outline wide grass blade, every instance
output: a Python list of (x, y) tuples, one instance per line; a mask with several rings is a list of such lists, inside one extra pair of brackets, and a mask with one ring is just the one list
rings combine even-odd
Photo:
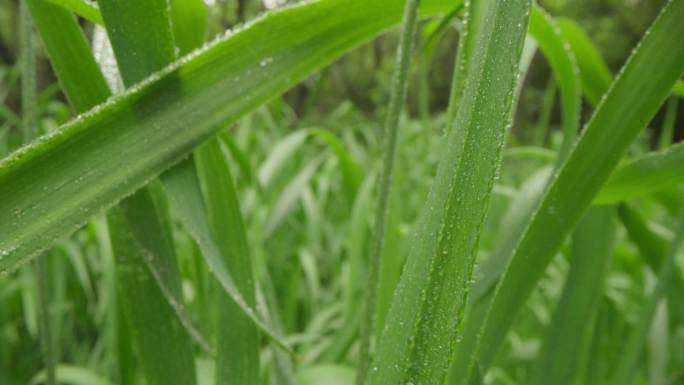
[(505, 336), (514, 318), (544, 272), (546, 267), (568, 233), (574, 226), (626, 151), (628, 147), (647, 123), (667, 96), (672, 86), (684, 70), (684, 46), (673, 41), (670, 36), (684, 33), (684, 25), (680, 21), (684, 15), (684, 2), (674, 1), (668, 4), (632, 55), (621, 73), (596, 111), (567, 160), (555, 176), (538, 209), (526, 229), (509, 263), (505, 274), (498, 286), (480, 339), (477, 357), (481, 366), (485, 370), (489, 367)]
[(486, 211), (494, 177), (499, 164), (505, 130), (509, 124), (513, 95), (515, 88), (530, 3), (526, 1), (488, 1), (486, 5), (475, 8), (486, 14), (473, 16), (470, 9), (467, 17), (482, 17), (483, 24), (473, 49), (467, 77), (453, 125), (447, 137), (445, 151), (440, 162), (435, 180), (413, 234), (411, 249), (386, 320), (386, 326), (378, 342), (377, 359), (369, 375), (369, 384), (436, 384), (443, 380), (451, 354), (457, 342), (455, 333), (466, 298), (480, 230)]
[[(0, 164), (0, 270), (5, 274), (47, 247), (57, 238), (74, 230), (94, 214), (112, 205), (147, 183), (150, 179), (175, 163), (214, 133), (279, 93), (284, 91), (313, 71), (324, 66), (345, 52), (397, 22), (401, 13), (401, 2), (395, 0), (380, 4), (357, 0), (332, 0), (302, 4), (273, 12), (244, 28), (218, 40), (196, 54), (177, 62), (126, 93), (95, 109), (9, 157)], [(432, 15), (451, 8), (447, 0), (425, 0), (421, 9), (423, 15)]]

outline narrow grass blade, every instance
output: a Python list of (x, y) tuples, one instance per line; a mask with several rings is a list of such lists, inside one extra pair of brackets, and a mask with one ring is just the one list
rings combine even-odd
[(684, 81), (678, 81), (673, 88), (673, 93), (677, 95), (682, 98), (684, 98)]
[[(132, 237), (136, 242), (134, 246), (139, 248), (138, 252), (144, 257), (144, 261), (162, 296), (169, 304), (177, 319), (191, 338), (207, 353), (212, 355), (214, 350), (195, 325), (185, 309), (182, 297), (180, 277), (176, 264), (177, 258), (173, 247), (171, 223), (168, 217), (166, 201), (158, 182), (153, 182), (152, 188), (142, 190), (131, 197), (121, 202), (122, 211), (128, 222), (128, 228), (132, 233)], [(146, 198), (146, 195), (154, 196), (154, 199)]]
[(485, 21), (487, 2), (483, 1), (464, 1), (464, 25), (460, 34), (458, 48), (452, 80), (447, 116), (447, 132), (450, 132), (460, 104), (466, 80), (472, 71), (470, 67), (473, 61), (472, 56), (482, 32), (485, 27)]
[(371, 345), (374, 336), (376, 317), (376, 308), (379, 286), (379, 279), (389, 216), (391, 191), (393, 184), (394, 165), (397, 155), (397, 145), (399, 134), (399, 121), (406, 99), (408, 88), (408, 74), (413, 53), (415, 35), (416, 31), (419, 0), (406, 0), (404, 10), (400, 40), (396, 53), (388, 112), (385, 118), (383, 137), (383, 152), (382, 169), (380, 175), (378, 201), (374, 218), (374, 226), (371, 238), (370, 255), (370, 260), (360, 333), (360, 352), (356, 376), (356, 385), (364, 385), (372, 359)]
[(268, 238), (282, 225), (287, 215), (294, 207), (306, 186), (308, 186), (314, 174), (324, 160), (322, 155), (308, 162), (290, 182), (285, 187), (271, 209), (264, 228), (264, 237)]
[(680, 99), (675, 95), (670, 97), (666, 106), (664, 118), (658, 138), (658, 149), (662, 150), (672, 145), (674, 138), (676, 121)]
[[(598, 49), (581, 26), (577, 22), (562, 17), (558, 22), (561, 34), (570, 44), (572, 50), (577, 58), (582, 80), (582, 88), (586, 98), (594, 107), (599, 103), (601, 98), (609, 88), (613, 80), (613, 75)], [(684, 81), (677, 81), (672, 88), (671, 93), (680, 97), (684, 97)]]
[[(230, 171), (218, 139), (213, 139), (196, 150), (194, 156), (205, 199), (209, 222), (212, 229), (212, 235), (221, 251), (225, 265), (248, 306), (255, 308), (255, 289), (246, 231), (241, 216), (241, 211)], [(216, 383), (221, 385), (236, 384), (255, 384), (259, 382), (259, 336), (256, 327), (249, 318), (230, 297), (222, 295), (218, 299), (217, 338)]]
[(560, 298), (546, 331), (542, 346), (535, 364), (532, 383), (540, 385), (550, 384), (561, 385), (574, 384), (577, 379), (582, 351), (591, 336), (591, 325), (596, 316), (603, 293), (603, 281), (611, 255), (615, 230), (614, 219), (615, 209), (611, 206), (596, 206), (589, 209), (582, 220), (577, 224), (577, 229), (573, 235), (570, 268)]
[[(177, 323), (173, 309), (149, 270), (145, 259), (154, 258), (159, 264), (159, 255), (147, 252), (132, 235), (133, 231), (128, 227), (131, 222), (120, 208), (111, 209), (108, 218), (113, 247), (117, 262), (117, 277), (122, 295), (122, 300), (126, 314), (131, 326), (131, 330), (145, 376), (151, 383), (187, 385), (195, 383), (195, 375), (191, 345), (186, 333)], [(141, 219), (155, 218), (156, 212), (145, 212), (153, 205), (151, 196), (147, 189), (126, 201), (130, 213), (138, 211), (139, 215), (147, 215)], [(175, 261), (163, 261), (170, 267), (174, 266)], [(152, 226), (153, 231), (157, 226)]]
[(673, 276), (676, 268), (675, 264), (675, 260), (684, 235), (684, 209), (682, 209), (679, 216), (677, 226), (675, 230), (674, 239), (671, 245), (666, 258), (663, 262), (658, 273), (658, 280), (653, 291), (646, 299), (643, 304), (636, 324), (630, 334), (622, 350), (616, 369), (612, 374), (611, 379), (608, 383), (611, 385), (616, 385), (629, 384), (633, 383), (635, 376), (639, 368), (639, 359), (642, 353), (658, 302), (671, 286)]
[(203, 44), (205, 39), (207, 11), (203, 0), (170, 0), (171, 4), (170, 14), (172, 22), (173, 34), (175, 38), (175, 43), (179, 50), (181, 55), (186, 54), (193, 50), (198, 48)]
[(38, 135), (37, 118), (37, 89), (36, 78), (35, 49), (33, 41), (33, 30), (31, 16), (26, 0), (20, 0), (19, 4), (20, 54), (21, 105), (22, 119), (21, 130), (24, 142), (27, 143), (31, 141)]
[(195, 167), (189, 159), (182, 162), (166, 173), (162, 175), (163, 183), (175, 212), (187, 230), (196, 241), (201, 250), (210, 271), (215, 277), (223, 290), (228, 293), (233, 300), (239, 307), (265, 335), (281, 348), (290, 354), (294, 354), (285, 342), (268, 326), (260, 319), (254, 309), (248, 305), (226, 267), (219, 247), (211, 235), (212, 231), (208, 223), (206, 208), (202, 203), (203, 197), (199, 180), (195, 183), (187, 183), (187, 178), (197, 178)]
[(536, 39), (541, 50), (551, 66), (555, 80), (559, 87), (562, 115), (562, 124), (563, 140), (559, 153), (558, 162), (564, 161), (572, 147), (579, 129), (580, 121), (581, 89), (579, 70), (576, 63), (575, 56), (562, 36), (555, 21), (539, 7), (535, 6), (532, 10), (530, 17), (529, 33)]
[[(490, 366), (514, 318), (542, 275), (546, 267), (568, 233), (588, 206), (629, 146), (666, 98), (672, 86), (684, 70), (684, 46), (672, 41), (671, 35), (684, 33), (684, 24), (679, 22), (684, 16), (684, 2), (672, 1), (665, 8), (630, 58), (621, 73), (596, 111), (567, 160), (555, 176), (533, 218), (527, 227), (509, 263), (505, 274), (498, 286), (481, 337), (477, 356), (484, 371)], [(645, 78), (644, 73), (654, 74)]]
[[(293, 85), (313, 71), (328, 64), (343, 53), (397, 22), (401, 13), (401, 2), (393, 0), (380, 4), (359, 0), (331, 0), (301, 4), (273, 12), (230, 35), (217, 40), (197, 53), (177, 62), (126, 93), (95, 109), (9, 157), (0, 164), (0, 269), (5, 274), (47, 247), (57, 238), (74, 230), (94, 214), (112, 205), (147, 183), (153, 177), (171, 166), (218, 130)], [(451, 8), (448, 0), (425, 0), (420, 13), (429, 16)]]
[(35, 259), (35, 271), (37, 284), (38, 304), (38, 314), (40, 338), (46, 377), (46, 385), (57, 385), (55, 371), (57, 361), (53, 339), (51, 316), (50, 295), (51, 292), (50, 287), (48, 256), (44, 254)]
[(561, 18), (557, 22), (563, 37), (568, 41), (573, 52), (580, 70), (582, 82), (582, 89), (588, 101), (593, 105), (597, 105), (601, 98), (612, 82), (613, 76), (611, 72), (600, 53), (596, 48), (584, 30), (572, 20)]
[(67, 97), (76, 112), (81, 113), (100, 103), (104, 102), (110, 95), (110, 91), (97, 64), (92, 58), (92, 54), (87, 41), (84, 35), (73, 16), (67, 11), (44, 0), (28, 0), (27, 2), (36, 26), (40, 34), (50, 59), (50, 62)]
[(87, 0), (41, 0), (50, 2), (76, 14), (77, 15), (93, 23), (101, 25), (105, 24), (99, 10), (96, 4)]
[(485, 12), (484, 23), (473, 49), (469, 71), (452, 128), (449, 132), (444, 153), (440, 162), (435, 180), (413, 234), (412, 247), (397, 288), (377, 350), (377, 360), (370, 374), (370, 384), (436, 384), (442, 381), (457, 341), (455, 333), (465, 304), (480, 230), (486, 211), (495, 173), (499, 164), (505, 131), (510, 121), (513, 94), (518, 76), (519, 63), (525, 34), (530, 3), (526, 1), (489, 1), (480, 10)]
[(596, 204), (614, 203), (636, 197), (650, 194), (666, 188), (676, 186), (684, 182), (684, 143), (678, 143), (663, 150), (650, 153), (632, 160), (625, 164), (613, 173), (594, 200)]
[[(35, 48), (33, 42), (33, 31), (32, 18), (26, 0), (20, 0), (19, 9), (20, 45), (21, 99), (22, 121), (21, 128), (25, 142), (32, 140), (38, 134), (37, 121), (37, 112)], [(50, 309), (50, 279), (47, 254), (42, 254), (35, 260), (34, 269), (37, 287), (37, 310), (40, 338), (47, 385), (56, 385), (55, 369), (56, 363), (56, 357), (53, 345), (51, 314)]]
[(340, 166), (346, 194), (350, 202), (352, 202), (363, 179), (364, 173), (361, 167), (348, 150), (340, 139), (332, 133), (323, 129), (312, 129), (310, 132), (312, 136), (320, 138), (330, 149), (336, 156)]

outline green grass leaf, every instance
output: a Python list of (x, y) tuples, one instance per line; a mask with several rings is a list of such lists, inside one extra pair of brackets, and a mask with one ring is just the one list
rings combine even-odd
[(570, 257), (570, 268), (558, 303), (545, 333), (542, 346), (535, 364), (532, 383), (541, 385), (545, 384), (568, 385), (575, 383), (578, 375), (585, 345), (590, 339), (592, 330), (591, 325), (596, 316), (603, 294), (604, 277), (611, 257), (615, 230), (614, 216), (616, 210), (611, 206), (596, 206), (589, 209), (582, 220), (578, 224), (572, 239), (572, 249)]
[[(237, 196), (230, 171), (218, 139), (213, 139), (196, 150), (194, 157), (206, 204), (208, 218), (212, 231), (212, 235), (221, 251), (225, 265), (248, 306), (255, 308), (255, 287), (247, 237)], [(256, 327), (249, 318), (230, 297), (220, 295), (217, 302), (218, 312), (216, 329), (217, 331), (216, 384), (244, 384), (259, 383), (259, 335)]]
[(678, 143), (663, 150), (647, 154), (631, 160), (622, 166), (612, 174), (600, 192), (593, 201), (597, 204), (613, 203), (636, 197), (646, 195), (684, 183), (684, 143)]
[[(205, 350), (212, 350), (185, 314), (173, 240), (173, 235), (163, 191), (157, 182), (154, 186), (142, 189), (122, 201), (118, 208), (113, 208), (107, 216), (113, 216), (117, 210), (127, 219), (128, 227), (115, 219), (110, 219), (111, 240), (117, 261), (127, 258), (130, 265), (144, 263), (149, 270), (129, 272), (117, 269), (127, 316), (130, 321), (135, 345), (141, 357), (143, 370), (149, 383), (178, 383), (193, 384), (196, 379), (193, 352), (189, 337), (194, 337)], [(129, 87), (155, 71), (159, 70), (175, 58), (175, 50), (168, 9), (164, 1), (146, 2), (141, 7), (125, 1), (99, 0), (107, 31), (124, 85)], [(161, 314), (150, 314), (137, 297), (146, 298), (149, 303), (155, 303)], [(154, 338), (165, 343), (156, 345), (147, 338)], [(120, 252), (130, 252), (136, 250), (132, 255), (122, 256)], [(166, 338), (161, 334), (170, 330), (177, 332), (168, 334)], [(184, 353), (178, 354), (177, 349), (185, 349)], [(154, 33), (147, 32), (146, 27), (152, 28)]]
[[(92, 216), (146, 184), (156, 175), (168, 168), (217, 131), (296, 83), (313, 71), (328, 64), (345, 52), (397, 22), (401, 11), (401, 3), (396, 0), (381, 4), (363, 1), (331, 0), (294, 6), (271, 13), (168, 67), (137, 86), (15, 153), (0, 164), (0, 272), (7, 273), (53, 243), (57, 238), (74, 230)], [(432, 15), (450, 8), (447, 0), (423, 1), (422, 15)]]
[(49, 2), (59, 6), (66, 10), (70, 11), (83, 18), (95, 24), (103, 25), (104, 23), (97, 4), (86, 0), (46, 0)]
[(611, 72), (600, 53), (581, 26), (569, 19), (561, 18), (557, 23), (564, 39), (568, 41), (577, 61), (580, 70), (582, 82), (582, 90), (589, 102), (593, 105), (597, 105), (603, 95), (610, 86), (613, 80), (613, 76)]
[(485, 5), (466, 9), (468, 24), (473, 17), (484, 22), (474, 44), (460, 102), (432, 188), (412, 236), (412, 247), (394, 296), (382, 335), (378, 340), (377, 359), (369, 375), (369, 384), (440, 383), (443, 379), (451, 354), (457, 342), (455, 333), (466, 298), (481, 226), (483, 222), (496, 170), (499, 165), (505, 130), (509, 124), (513, 97), (525, 33), (530, 3), (526, 1), (490, 1)]
[(281, 348), (290, 354), (294, 354), (288, 346), (276, 332), (259, 318), (255, 310), (249, 306), (226, 267), (221, 250), (214, 238), (209, 224), (207, 210), (203, 202), (203, 194), (200, 187), (200, 182), (188, 183), (188, 178), (197, 178), (194, 165), (190, 159), (182, 162), (169, 171), (162, 175), (163, 184), (175, 213), (179, 218), (186, 230), (198, 244), (208, 268), (218, 282), (222, 290), (226, 292), (240, 308), (264, 334)]
[[(148, 236), (158, 238), (149, 242), (156, 248), (164, 245), (167, 249), (171, 247), (163, 240), (164, 234), (158, 231), (160, 224), (148, 224), (147, 221), (156, 220), (161, 213), (147, 189), (126, 200), (123, 208), (113, 208), (108, 215), (108, 220), (114, 253), (116, 257), (117, 280), (122, 296), (122, 300), (141, 365), (147, 379), (153, 383), (176, 384), (195, 384), (195, 376), (192, 347), (186, 332), (177, 322), (171, 303), (181, 306), (178, 302), (169, 302), (154, 277), (148, 266), (165, 266), (166, 277), (177, 277), (176, 261), (169, 258), (169, 254), (147, 249), (133, 235), (135, 230), (128, 228), (133, 223), (149, 231)], [(177, 294), (180, 290), (180, 282), (175, 280), (172, 289)], [(155, 208), (154, 212), (146, 212), (151, 208)]]
[(399, 136), (399, 122), (406, 100), (408, 90), (409, 72), (414, 46), (414, 41), (417, 26), (419, 0), (406, 0), (403, 17), (400, 39), (396, 53), (388, 111), (386, 115), (383, 130), (383, 149), (382, 168), (380, 174), (378, 198), (374, 219), (374, 225), (370, 243), (370, 265), (368, 269), (366, 291), (360, 330), (360, 352), (357, 366), (356, 385), (363, 385), (367, 377), (369, 367), (372, 363), (372, 343), (375, 339), (377, 304), (380, 276), (390, 213), (390, 200), (392, 193), (394, 171), (397, 155), (397, 144)]
[(542, 52), (547, 59), (552, 69), (555, 80), (559, 87), (562, 115), (562, 125), (563, 139), (558, 158), (558, 162), (565, 160), (574, 143), (580, 124), (581, 86), (578, 65), (577, 67), (575, 56), (562, 36), (556, 22), (539, 7), (535, 6), (531, 11), (529, 27), (529, 32), (537, 41)]
[(104, 102), (111, 94), (106, 82), (97, 64), (92, 58), (92, 53), (85, 37), (73, 16), (67, 11), (44, 0), (27, 0), (34, 21), (49, 56), (50, 62), (69, 101), (76, 112), (81, 113), (100, 103)]
[[(528, 225), (509, 263), (505, 274), (498, 286), (481, 337), (477, 356), (483, 369), (489, 368), (515, 316), (519, 311), (567, 234), (574, 226), (635, 138), (655, 113), (669, 93), (672, 86), (684, 70), (684, 46), (672, 41), (671, 36), (684, 33), (684, 24), (679, 22), (684, 16), (684, 2), (676, 1), (669, 3), (628, 61), (623, 70), (596, 111), (567, 160), (556, 175), (544, 196), (543, 201)], [(654, 75), (646, 77), (645, 73)]]

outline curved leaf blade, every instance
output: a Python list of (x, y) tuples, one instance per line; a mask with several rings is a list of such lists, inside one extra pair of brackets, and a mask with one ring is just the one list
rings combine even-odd
[[(343, 53), (397, 22), (401, 13), (401, 1), (370, 3), (363, 0), (333, 0), (297, 5), (274, 12), (182, 59), (149, 78), (136, 87), (83, 115), (51, 134), (16, 152), (0, 164), (0, 274), (13, 270), (51, 244), (59, 237), (74, 230), (94, 214), (112, 205), (150, 181), (153, 177), (171, 166), (219, 130), (277, 94), (286, 90), (311, 72), (328, 64)], [(449, 0), (423, 1), (422, 15), (430, 15), (449, 9)]]

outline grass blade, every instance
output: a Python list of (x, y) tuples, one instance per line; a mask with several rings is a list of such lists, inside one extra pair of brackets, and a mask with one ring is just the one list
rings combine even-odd
[[(108, 219), (112, 243), (117, 262), (117, 277), (122, 295), (122, 300), (145, 376), (151, 383), (170, 384), (195, 384), (195, 376), (192, 349), (185, 330), (176, 323), (176, 317), (168, 300), (148, 269), (149, 264), (164, 264), (173, 271), (176, 270), (175, 260), (162, 260), (158, 257), (165, 255), (147, 251), (133, 236), (133, 230), (128, 227), (135, 219), (154, 220), (160, 211), (147, 212), (151, 207), (156, 208), (148, 188), (125, 201), (125, 209), (116, 208), (110, 211)], [(153, 231), (158, 230), (158, 225), (146, 226), (142, 222), (138, 226), (144, 226)], [(136, 212), (141, 217), (137, 218), (126, 216)], [(164, 237), (163, 233), (155, 233), (153, 237)], [(180, 290), (179, 285), (174, 288)]]
[[(511, 324), (513, 317), (517, 313), (543, 273), (551, 258), (599, 190), (631, 143), (654, 114), (667, 96), (672, 86), (684, 70), (684, 46), (674, 43), (670, 37), (674, 34), (684, 33), (684, 24), (679, 22), (684, 15), (684, 2), (674, 1), (668, 4), (632, 55), (621, 73), (596, 111), (567, 160), (555, 176), (538, 209), (523, 235), (509, 263), (505, 274), (498, 286), (480, 340), (478, 357), (483, 370), (489, 367)], [(644, 77), (644, 73), (652, 73), (654, 77)]]
[[(33, 40), (33, 30), (31, 14), (26, 1), (21, 0), (19, 5), (20, 31), (20, 48), (21, 58), (20, 62), (21, 78), (21, 101), (22, 123), (21, 127), (25, 142), (32, 140), (38, 134), (37, 121), (36, 72), (35, 51)], [(35, 260), (34, 269), (37, 287), (38, 304), (37, 309), (41, 345), (47, 385), (56, 385), (55, 369), (56, 365), (56, 357), (53, 345), (52, 327), (50, 307), (50, 280), (47, 254), (42, 254)]]
[(98, 1), (119, 68), (121, 77), (126, 87), (130, 87), (171, 63), (175, 58), (175, 48), (167, 2), (163, 0), (155, 0), (131, 3), (124, 1), (100, 0)]
[[(126, 309), (147, 379), (150, 383), (178, 383), (193, 384), (196, 376), (192, 348), (188, 336), (194, 337), (205, 350), (210, 350), (207, 343), (186, 315), (183, 304), (180, 281), (172, 239), (172, 231), (161, 187), (157, 185), (155, 189), (149, 188), (141, 189), (110, 212), (109, 217), (117, 210), (126, 218), (128, 225), (121, 228), (116, 227), (122, 225), (117, 219), (110, 220), (110, 231), (117, 235), (111, 237), (114, 250), (136, 250), (135, 254), (128, 256), (128, 264), (144, 263), (150, 276), (136, 283), (130, 277), (121, 280), (124, 295), (123, 302), (129, 304)], [(125, 1), (99, 0), (107, 31), (124, 85), (128, 87), (169, 63), (176, 57), (167, 5), (164, 0), (147, 2), (139, 6)], [(143, 307), (135, 307), (137, 299), (128, 296), (146, 296), (149, 301), (158, 303), (158, 308), (171, 313), (171, 317), (157, 319)], [(181, 333), (169, 334), (163, 345), (155, 346), (145, 339), (160, 331), (152, 329), (187, 331), (188, 334)], [(169, 346), (185, 350), (185, 354), (179, 354)], [(174, 359), (176, 363), (165, 370), (161, 369)], [(146, 286), (145, 295), (136, 292)], [(149, 33), (145, 28), (151, 28), (156, 33)], [(117, 259), (125, 258), (117, 253)], [(138, 279), (144, 274), (138, 271)], [(134, 260), (142, 257), (142, 261)]]
[(658, 149), (662, 150), (672, 145), (673, 144), (676, 121), (678, 110), (679, 101), (678, 96), (674, 95), (670, 97), (666, 106), (665, 113), (660, 133), (658, 137)]
[[(213, 138), (194, 152), (197, 176), (187, 173), (181, 173), (187, 177), (181, 181), (188, 185), (199, 182), (203, 193), (204, 202), (196, 202), (206, 207), (208, 227), (212, 230), (211, 236), (221, 253), (223, 261), (247, 306), (255, 308), (255, 287), (246, 232), (241, 215), (241, 211), (231, 173), (218, 138)], [(239, 305), (228, 294), (217, 296), (216, 338), (217, 342), (216, 367), (215, 383), (220, 385), (237, 384), (256, 384), (259, 380), (259, 336), (257, 328), (247, 315), (242, 312)], [(199, 47), (204, 39), (206, 12), (204, 2), (200, 0), (173, 0), (171, 10), (175, 37), (179, 50), (183, 54)], [(171, 194), (183, 193), (174, 189), (175, 184), (166, 187)]]
[[(246, 304), (251, 308), (255, 307), (255, 289), (246, 231), (241, 216), (241, 212), (231, 174), (220, 146), (218, 139), (213, 139), (196, 150), (194, 157), (205, 198), (209, 222), (213, 231), (213, 236), (223, 256), (223, 260)], [(256, 327), (231, 298), (222, 295), (218, 297), (216, 380), (216, 384), (255, 384), (259, 382), (259, 336)]]
[[(105, 101), (110, 95), (110, 91), (95, 61), (91, 59), (92, 54), (85, 36), (71, 14), (60, 7), (43, 0), (27, 0), (36, 26), (39, 31), (50, 59), (51, 64), (70, 103), (77, 113), (84, 112), (95, 105)], [(83, 81), (84, 77), (89, 81)]]
[[(397, 22), (402, 5), (396, 0), (381, 4), (371, 3), (361, 0), (331, 0), (303, 4), (273, 12), (228, 37), (219, 39), (198, 53), (179, 61), (133, 89), (86, 114), (4, 160), (0, 165), (0, 272), (6, 273), (47, 247), (57, 238), (74, 230), (94, 214), (112, 205), (147, 183), (153, 177), (168, 168), (221, 128), (293, 85), (314, 70), (324, 66), (348, 50)], [(451, 8), (448, 0), (425, 0), (421, 9), (423, 15), (432, 15)], [(248, 42), (252, 50), (242, 50)]]
[(630, 161), (614, 172), (594, 200), (596, 204), (614, 203), (636, 197), (650, 194), (669, 187), (674, 187), (684, 182), (684, 143), (678, 143), (663, 150), (646, 154)]
[[(596, 206), (590, 208), (578, 225), (573, 235), (570, 268), (558, 305), (553, 313), (551, 321), (547, 328), (542, 347), (535, 365), (532, 383), (541, 385), (546, 384), (565, 385), (574, 384), (577, 378), (582, 351), (591, 336), (589, 326), (596, 317), (603, 294), (603, 281), (612, 252), (614, 233), (614, 206)], [(602, 234), (598, 238), (595, 234)]]
[(413, 235), (412, 248), (405, 266), (386, 320), (386, 326), (379, 341), (376, 365), (370, 373), (370, 384), (439, 383), (443, 380), (450, 356), (456, 344), (455, 332), (466, 298), (480, 227), (483, 221), (496, 170), (499, 162), (505, 129), (509, 123), (513, 95), (526, 28), (529, 1), (490, 1), (487, 5), (477, 9), (485, 12), (482, 31), (473, 47), (472, 59), (453, 127), (449, 132), (445, 153), (440, 162), (435, 180)]
[(542, 52), (547, 59), (552, 69), (555, 80), (559, 87), (561, 100), (563, 141), (559, 151), (558, 162), (564, 161), (573, 146), (580, 124), (581, 86), (579, 72), (576, 62), (575, 56), (562, 36), (556, 23), (546, 12), (536, 5), (532, 10), (530, 17), (529, 33), (536, 39)]
[(205, 37), (207, 12), (204, 1), (194, 0), (171, 0), (171, 16), (173, 32), (175, 43), (182, 56), (199, 47), (204, 43)]
[(408, 88), (408, 74), (414, 47), (419, 0), (406, 0), (403, 17), (401, 33), (394, 66), (389, 106), (384, 125), (382, 170), (380, 174), (379, 187), (379, 196), (374, 219), (374, 229), (371, 237), (370, 264), (368, 270), (367, 287), (360, 329), (360, 352), (356, 376), (356, 384), (361, 385), (365, 382), (372, 360), (371, 345), (374, 335), (377, 310), (376, 308), (379, 288), (379, 280), (389, 217), (390, 207), (389, 203), (392, 192), (394, 168), (397, 155), (397, 145), (399, 134), (399, 121), (406, 99)]
[(74, 13), (95, 24), (104, 25), (100, 11), (96, 4), (86, 0), (46, 0), (65, 9)]
[(282, 338), (260, 319), (254, 309), (248, 305), (225, 266), (219, 247), (211, 235), (212, 231), (208, 224), (206, 208), (202, 203), (203, 197), (199, 180), (195, 183), (187, 183), (187, 178), (197, 178), (194, 165), (187, 160), (182, 162), (166, 173), (162, 175), (163, 183), (175, 212), (189, 233), (197, 243), (207, 264), (210, 271), (215, 277), (221, 287), (262, 332), (278, 346), (290, 354), (294, 354)]
[(588, 101), (593, 105), (597, 105), (603, 95), (610, 86), (614, 77), (600, 53), (581, 26), (571, 20), (562, 18), (557, 21), (561, 33), (565, 40), (569, 42), (571, 48), (577, 61), (580, 71), (582, 83), (582, 89)]

